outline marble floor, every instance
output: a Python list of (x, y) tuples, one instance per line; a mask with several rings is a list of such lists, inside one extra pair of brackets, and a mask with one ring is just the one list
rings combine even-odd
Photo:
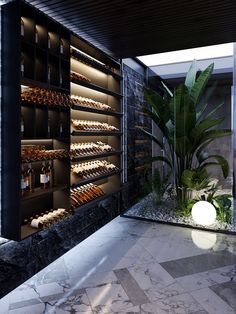
[(39, 314), (43, 313), (54, 314), (74, 313), (93, 314), (125, 314), (164, 314), (168, 313), (179, 314), (185, 313), (192, 314), (221, 314), (236, 313), (236, 236), (218, 234), (155, 223), (147, 222), (126, 218), (118, 217), (27, 281), (9, 294), (0, 300), (0, 314)]

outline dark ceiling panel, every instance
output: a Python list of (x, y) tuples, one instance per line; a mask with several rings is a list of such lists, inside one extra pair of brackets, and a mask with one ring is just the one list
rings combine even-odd
[(28, 0), (28, 2), (35, 6), (67, 27), (86, 40), (91, 42), (101, 49), (117, 57), (125, 58), (148, 54), (203, 46), (236, 41), (236, 0), (183, 0), (181, 1), (161, 0), (71, 0)]

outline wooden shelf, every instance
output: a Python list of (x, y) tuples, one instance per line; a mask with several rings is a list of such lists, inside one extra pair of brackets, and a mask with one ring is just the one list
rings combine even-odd
[(112, 152), (108, 152), (99, 154), (87, 155), (75, 157), (71, 158), (72, 163), (73, 162), (77, 162), (78, 161), (91, 159), (98, 158), (107, 157), (111, 156), (118, 155), (122, 154), (122, 151), (110, 151)]
[(122, 170), (118, 170), (116, 171), (110, 172), (106, 174), (94, 177), (95, 178), (91, 178), (89, 179), (83, 180), (77, 184), (72, 185), (72, 188), (74, 188), (90, 183), (97, 181), (102, 180), (109, 177), (119, 174), (123, 171)]
[(76, 104), (71, 107), (71, 109), (75, 110), (88, 112), (101, 114), (105, 115), (116, 116), (120, 117), (124, 115), (123, 114), (119, 112), (111, 111), (106, 111), (97, 109), (84, 106), (80, 105), (81, 104)]
[(71, 83), (85, 87), (90, 89), (104, 93), (108, 95), (109, 95), (113, 96), (117, 98), (121, 98), (124, 96), (122, 95), (107, 89), (94, 84), (90, 83), (80, 80), (73, 80), (75, 79), (71, 80)]
[(104, 132), (100, 131), (72, 131), (71, 134), (73, 136), (122, 136), (123, 133), (121, 132), (114, 132), (102, 131)]
[(24, 85), (32, 87), (38, 87), (47, 89), (51, 89), (56, 91), (68, 93), (69, 91), (69, 89), (67, 89), (63, 88), (58, 85), (54, 85), (47, 83), (46, 83), (39, 81), (34, 80), (24, 77), (22, 78), (21, 79), (21, 85)]
[(98, 70), (103, 72), (104, 73), (111, 75), (115, 78), (119, 80), (123, 79), (122, 78), (122, 76), (116, 73), (110, 69), (105, 66), (104, 66), (95, 60), (94, 60), (79, 52), (74, 50), (71, 55), (75, 60), (79, 61), (84, 62), (89, 65), (90, 65)]
[(59, 186), (54, 186), (56, 187), (46, 189), (36, 188), (34, 192), (22, 197), (21, 199), (22, 203), (23, 201), (27, 201), (35, 198), (39, 198), (47, 194), (49, 194), (57, 191), (64, 190), (69, 187), (66, 185), (57, 185)]

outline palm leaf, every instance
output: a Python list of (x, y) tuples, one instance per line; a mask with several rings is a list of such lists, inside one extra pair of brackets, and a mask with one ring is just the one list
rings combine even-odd
[(146, 164), (148, 164), (158, 161), (165, 162), (171, 169), (172, 167), (171, 161), (166, 157), (162, 156), (156, 156), (154, 157), (153, 157), (147, 160)]
[(191, 92), (190, 94), (193, 101), (196, 106), (203, 92), (210, 77), (213, 71), (214, 65), (212, 62), (201, 74), (200, 74), (191, 90)]
[(188, 88), (189, 92), (190, 92), (195, 83), (196, 77), (196, 60), (193, 60), (193, 61), (187, 74), (185, 81), (185, 86)]
[(164, 88), (170, 96), (171, 97), (173, 97), (173, 94), (163, 81), (161, 81), (161, 83)]
[[(206, 167), (210, 165), (217, 164), (221, 167), (224, 178), (227, 178), (229, 171), (229, 167), (228, 162), (223, 156), (219, 155), (210, 155), (206, 153), (205, 154), (201, 154), (198, 158), (199, 163), (201, 167)], [(205, 162), (209, 159), (214, 159), (218, 162), (214, 163), (210, 162), (211, 163), (207, 163)]]
[(146, 135), (148, 135), (151, 139), (152, 140), (162, 149), (164, 149), (164, 146), (162, 142), (158, 140), (156, 136), (155, 136), (151, 133), (147, 131), (141, 127), (137, 127), (138, 129)]

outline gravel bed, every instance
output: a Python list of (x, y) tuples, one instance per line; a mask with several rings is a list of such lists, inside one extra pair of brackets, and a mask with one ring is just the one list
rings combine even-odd
[(206, 227), (202, 225), (196, 224), (193, 220), (191, 216), (187, 217), (176, 215), (173, 209), (174, 205), (174, 201), (168, 200), (161, 205), (156, 206), (154, 197), (152, 193), (151, 193), (145, 197), (139, 202), (130, 208), (124, 215), (130, 216), (135, 218), (135, 217), (148, 219), (165, 222), (179, 224), (203, 229), (223, 231), (236, 232), (236, 219), (234, 224), (231, 224), (218, 221), (211, 225)]

